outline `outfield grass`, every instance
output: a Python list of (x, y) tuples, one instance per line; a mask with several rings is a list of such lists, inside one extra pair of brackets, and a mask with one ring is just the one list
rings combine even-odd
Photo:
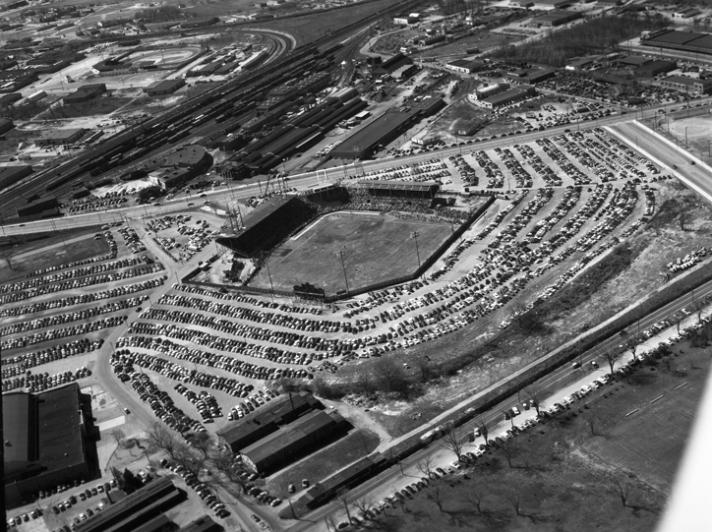
[[(388, 214), (340, 211), (323, 216), (299, 233), (276, 248), (250, 284), (266, 289), (270, 289), (270, 275), (275, 289), (282, 290), (292, 290), (295, 285), (308, 282), (325, 289), (328, 295), (345, 289), (347, 280), (350, 292), (373, 283), (383, 282), (415, 272), (418, 267), (418, 252), (422, 263), (448, 238), (452, 231), (450, 224), (439, 222), (404, 220)], [(410, 237), (413, 232), (417, 232), (417, 251), (415, 239)]]
[(108, 253), (109, 247), (105, 239), (94, 239), (93, 233), (82, 237), (69, 235), (65, 236), (53, 236), (23, 245), (2, 248), (0, 262), (0, 282), (4, 282), (22, 277), (33, 270), (80, 260)]

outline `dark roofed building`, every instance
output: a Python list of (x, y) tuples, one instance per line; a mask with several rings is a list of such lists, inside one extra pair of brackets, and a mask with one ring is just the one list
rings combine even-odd
[(639, 66), (635, 70), (635, 72), (638, 77), (654, 77), (661, 74), (669, 72), (675, 69), (677, 65), (675, 61), (661, 60), (651, 60)]
[(276, 398), (236, 422), (221, 429), (218, 433), (231, 447), (234, 452), (238, 452), (243, 448), (257, 441), (264, 436), (277, 430), (279, 426), (290, 422), (305, 412), (322, 407), (321, 403), (310, 394), (303, 392), (298, 394), (286, 394)]
[(145, 88), (144, 92), (151, 96), (158, 96), (171, 94), (173, 93), (185, 85), (184, 79), (180, 78), (172, 79), (161, 80)]
[(241, 452), (244, 462), (256, 472), (268, 474), (300, 458), (317, 446), (332, 441), (335, 437), (345, 435), (348, 425), (344, 419), (335, 411), (328, 412), (317, 410), (311, 411), (256, 442), (244, 448)]
[(375, 180), (371, 181), (361, 181), (352, 188), (357, 188), (366, 189), (371, 195), (397, 195), (409, 197), (424, 197), (433, 198), (438, 189), (439, 185), (433, 182), (414, 182), (391, 180)]
[(106, 85), (103, 83), (98, 83), (96, 84), (92, 84), (81, 86), (72, 93), (64, 97), (63, 98), (63, 103), (68, 104), (81, 103), (98, 97), (107, 91)]
[(79, 392), (79, 386), (75, 383), (41, 393), (10, 392), (3, 395), (3, 412), (5, 483), (6, 505), (13, 507), (32, 501), (40, 490), (49, 490), (60, 484), (88, 480), (97, 476), (96, 452), (89, 397)]
[(14, 124), (12, 120), (7, 118), (1, 117), (0, 118), (0, 135), (1, 135), (9, 131), (14, 128)]
[(27, 176), (33, 173), (32, 166), (26, 165), (24, 166), (8, 166), (0, 167), (0, 189), (10, 186)]
[(83, 137), (87, 130), (80, 128), (73, 128), (69, 129), (58, 129), (43, 131), (40, 136), (35, 142), (39, 146), (54, 146), (72, 144), (78, 141)]
[(113, 504), (107, 507), (99, 514), (77, 526), (76, 532), (133, 532), (184, 500), (186, 496), (185, 492), (177, 488), (169, 478), (163, 477), (152, 481)]
[(179, 532), (223, 532), (224, 528), (220, 525), (214, 521), (208, 516), (203, 516), (197, 519), (196, 519), (180, 529)]

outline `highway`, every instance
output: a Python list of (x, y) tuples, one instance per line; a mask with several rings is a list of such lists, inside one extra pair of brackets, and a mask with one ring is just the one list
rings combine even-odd
[(614, 125), (607, 129), (623, 140), (634, 149), (667, 169), (687, 186), (711, 203), (712, 203), (712, 168), (703, 161), (640, 122), (636, 121)]
[[(414, 476), (420, 478), (424, 474), (418, 470), (417, 465), (433, 455), (442, 452), (446, 447), (442, 440), (435, 440), (432, 444), (401, 461), (400, 466), (394, 466), (349, 491), (349, 500), (354, 501), (362, 499), (375, 503), (382, 497), (385, 490), (392, 494), (392, 490), (384, 487), (402, 487), (406, 482), (403, 477)], [(581, 368), (574, 368), (572, 364), (566, 363), (526, 388), (537, 391), (537, 397), (547, 397), (560, 390), (584, 376), (591, 361), (596, 360), (601, 367), (608, 367), (603, 353), (618, 350), (622, 342), (620, 333), (616, 333), (576, 358), (581, 364)], [(712, 296), (712, 281), (708, 281), (691, 293), (687, 293), (648, 315), (636, 324), (635, 329), (643, 330), (701, 299)], [(343, 513), (343, 503), (339, 500), (334, 500), (303, 517), (300, 521), (288, 528), (289, 532), (301, 532), (312, 529), (317, 530), (326, 515)], [(484, 424), (490, 428), (503, 420), (503, 412), (520, 403), (528, 397), (525, 392), (520, 399), (515, 394), (476, 418), (477, 425)], [(482, 391), (450, 410), (465, 410), (474, 404), (474, 398), (485, 393)], [(471, 433), (475, 425), (474, 421), (459, 428), (458, 432), (463, 440)], [(428, 424), (434, 426), (438, 424), (437, 418)], [(567, 345), (579, 342), (577, 338), (570, 341)], [(368, 496), (377, 491), (378, 497)], [(633, 327), (628, 327), (628, 332), (633, 333)], [(421, 431), (427, 427), (423, 426), (417, 430)], [(410, 478), (407, 483), (417, 479)], [(452, 451), (446, 451), (452, 455)]]
[[(505, 137), (477, 142), (462, 146), (449, 147), (410, 156), (382, 158), (351, 163), (288, 176), (287, 187), (303, 190), (320, 184), (333, 183), (346, 179), (356, 178), (366, 172), (386, 170), (395, 166), (412, 164), (435, 159), (441, 159), (467, 151), (488, 149), (500, 146), (533, 141), (540, 138), (561, 134), (567, 130), (580, 129), (587, 129), (612, 125), (632, 119), (627, 115), (613, 115), (581, 124), (567, 125)], [(187, 209), (189, 203), (198, 203), (213, 200), (224, 200), (226, 193), (239, 199), (260, 195), (260, 188), (264, 186), (263, 181), (254, 180), (247, 184), (232, 184), (203, 193), (198, 193), (164, 201), (159, 206), (149, 205), (141, 205), (91, 213), (85, 213), (16, 224), (0, 226), (0, 236), (26, 234), (35, 232), (74, 228), (118, 221), (120, 216), (145, 217), (156, 216)], [(653, 108), (646, 112), (657, 113), (657, 108)]]

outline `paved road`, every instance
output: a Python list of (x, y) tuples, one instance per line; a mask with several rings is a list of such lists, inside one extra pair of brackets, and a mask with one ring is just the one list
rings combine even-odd
[(712, 168), (703, 161), (641, 123), (635, 121), (608, 127), (609, 131), (616, 135), (642, 154), (666, 168), (686, 185), (712, 204)]
[[(620, 334), (615, 334), (584, 353), (578, 359), (583, 368), (577, 369), (570, 364), (565, 364), (530, 386), (529, 389), (536, 389), (539, 396), (546, 397), (565, 387), (583, 376), (593, 360), (597, 360), (602, 367), (608, 365), (603, 354), (618, 348), (622, 342)], [(369, 497), (370, 493), (376, 490), (382, 491), (384, 486), (389, 485), (400, 486), (404, 484), (403, 477), (408, 475), (423, 476), (417, 469), (417, 464), (422, 463), (428, 457), (443, 450), (445, 444), (440, 440), (436, 440), (433, 444), (415, 453), (401, 462), (401, 465), (392, 467), (348, 492), (349, 500), (354, 501), (362, 499), (377, 502), (377, 498)], [(634, 327), (642, 330), (707, 296), (712, 296), (712, 280), (690, 293), (686, 294), (646, 316)], [(314, 511), (289, 528), (289, 532), (303, 532), (309, 530), (322, 530), (324, 517), (334, 513), (340, 515), (343, 510), (343, 502), (336, 500)], [(491, 427), (502, 421), (504, 411), (521, 403), (522, 399), (527, 399), (524, 393), (521, 399), (515, 395), (493, 407), (485, 413), (477, 417), (477, 421)], [(475, 425), (473, 421), (458, 429), (463, 439), (470, 433)], [(629, 328), (630, 333), (634, 332), (634, 328)], [(412, 477), (408, 482), (417, 480)]]

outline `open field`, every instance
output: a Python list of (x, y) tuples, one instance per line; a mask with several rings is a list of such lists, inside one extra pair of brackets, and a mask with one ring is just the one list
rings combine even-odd
[[(267, 266), (260, 271), (251, 284), (263, 288), (270, 288), (270, 274), (275, 289), (290, 290), (296, 285), (308, 282), (325, 289), (327, 295), (346, 289), (344, 268), (348, 282), (348, 290), (352, 291), (364, 286), (413, 273), (418, 267), (418, 252), (421, 263), (425, 261), (450, 234), (452, 229), (449, 224), (433, 222), (400, 219), (392, 215), (372, 212), (337, 212), (323, 216), (310, 226), (275, 249), (268, 260)], [(418, 232), (416, 249), (416, 241), (411, 235)], [(343, 268), (339, 255), (341, 251), (343, 259)]]
[(416, 54), (415, 57), (429, 58), (434, 57), (473, 55), (467, 54), (466, 50), (476, 48), (481, 52), (510, 43), (521, 38), (510, 35), (485, 31), (479, 32), (475, 35), (469, 35), (451, 42), (433, 47)]
[(379, 437), (368, 429), (357, 429), (352, 431), (346, 436), (326, 447), (267, 479), (266, 486), (270, 492), (282, 498), (287, 497), (289, 484), (293, 484), (300, 490), (302, 478), (314, 483), (373, 451), (379, 443)]
[[(711, 147), (710, 131), (712, 127), (712, 118), (708, 115), (702, 115), (698, 116), (674, 120), (670, 119), (669, 126), (670, 134), (677, 139), (679, 144), (684, 145), (687, 137), (688, 149), (703, 160), (709, 162), (712, 154)], [(666, 123), (663, 115), (660, 122), (663, 132), (666, 127)]]
[(291, 34), (296, 40), (298, 45), (311, 42), (329, 33), (338, 34), (339, 29), (356, 21), (386, 8), (392, 4), (391, 0), (374, 0), (342, 8), (311, 14), (297, 16), (282, 20), (277, 20), (269, 22), (261, 22), (249, 25), (251, 27), (278, 30)]
[(463, 474), (436, 481), (400, 508), (388, 511), (381, 520), (393, 530), (460, 530), (464, 527), (493, 530), (576, 530), (645, 531), (653, 529), (674, 480), (675, 472), (685, 446), (710, 365), (708, 347), (693, 348), (687, 341), (673, 347), (673, 354), (661, 362), (653, 361), (597, 392), (584, 403), (510, 440), (500, 449), (496, 449)]
[(4, 256), (0, 265), (0, 282), (20, 277), (29, 272), (38, 269), (65, 263), (77, 261), (104, 254), (110, 250), (104, 238), (96, 239), (92, 236), (86, 237), (68, 238), (58, 243), (50, 244), (43, 248), (32, 251), (18, 252)]

